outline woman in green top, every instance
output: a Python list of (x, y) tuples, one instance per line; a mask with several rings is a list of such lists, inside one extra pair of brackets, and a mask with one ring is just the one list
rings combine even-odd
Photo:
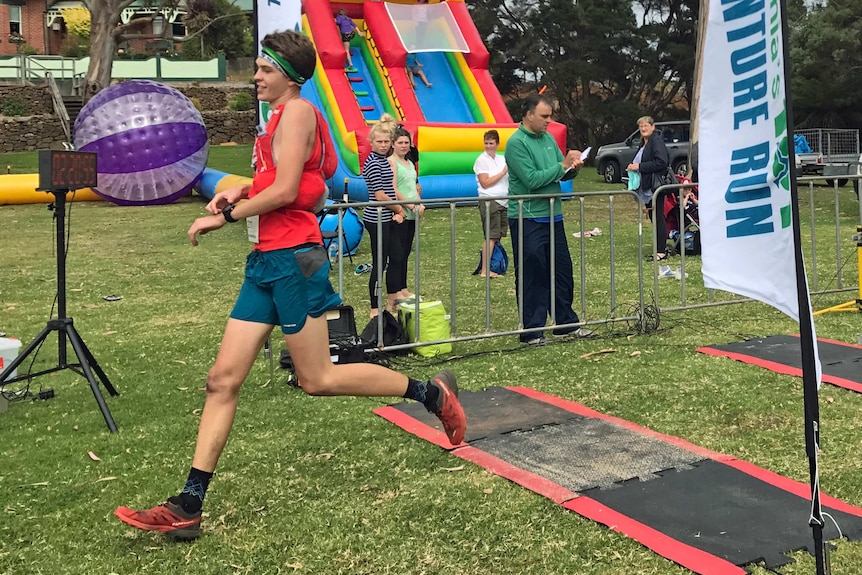
[[(407, 157), (412, 145), (412, 139), (410, 133), (401, 126), (397, 126), (395, 130), (393, 149), (393, 153), (389, 158), (390, 165), (394, 176), (394, 187), (397, 200), (412, 201), (420, 200), (421, 192), (421, 186), (418, 182), (417, 172), (415, 166)], [(401, 276), (399, 284), (402, 288), (398, 293), (400, 299), (409, 299), (416, 295), (407, 290), (407, 283), (408, 261), (411, 251), (416, 228), (416, 221), (422, 216), (425, 206), (418, 202), (405, 205), (405, 218), (394, 233), (391, 242), (401, 242), (401, 254), (403, 259), (397, 264), (397, 269)]]

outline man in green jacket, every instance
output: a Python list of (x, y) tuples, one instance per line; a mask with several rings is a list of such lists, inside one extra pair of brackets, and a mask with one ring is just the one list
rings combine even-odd
[[(565, 233), (560, 198), (555, 198), (552, 214), (549, 197), (508, 201), (508, 214), (514, 260), (516, 289), (524, 329), (544, 327), (549, 313), (555, 325), (576, 324), (580, 321), (572, 306), (574, 285), (572, 262)], [(509, 196), (548, 194), (561, 194), (560, 181), (573, 178), (584, 164), (580, 151), (569, 151), (564, 157), (553, 136), (546, 132), (553, 112), (553, 102), (542, 94), (529, 94), (522, 107), (522, 121), (518, 129), (509, 139), (506, 146), (506, 160), (509, 171)], [(574, 333), (582, 338), (592, 334), (589, 329), (571, 326), (553, 330), (554, 335)], [(544, 342), (543, 331), (534, 331), (520, 335), (521, 343), (540, 344)], [(551, 280), (556, 285), (553, 306), (551, 300)], [(555, 273), (551, 279), (551, 257), (554, 257)], [(552, 247), (550, 229), (554, 229), (554, 242)], [(523, 276), (520, 269), (523, 254)]]

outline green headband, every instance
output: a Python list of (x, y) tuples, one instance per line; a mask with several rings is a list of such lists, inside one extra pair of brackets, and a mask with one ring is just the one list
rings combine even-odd
[(263, 47), (261, 57), (272, 65), (286, 76), (301, 86), (308, 80), (301, 75), (300, 75), (285, 58), (269, 47)]

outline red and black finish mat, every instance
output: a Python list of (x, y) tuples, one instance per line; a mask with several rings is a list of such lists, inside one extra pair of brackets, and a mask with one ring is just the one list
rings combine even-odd
[[(801, 345), (799, 337), (795, 335), (775, 335), (762, 338), (755, 338), (739, 342), (701, 347), (697, 351), (711, 355), (726, 357), (765, 368), (778, 373), (798, 376), (802, 376)], [(832, 340), (818, 338), (818, 349), (821, 362), (823, 382), (862, 393), (862, 347)]]
[[(811, 547), (812, 535), (807, 523), (810, 512), (810, 487), (734, 458), (602, 413), (577, 403), (522, 387), (494, 387), (478, 392), (463, 391), (460, 396), (469, 424), (464, 443), (451, 447), (436, 417), (428, 413), (421, 404), (404, 402), (376, 409), (375, 413), (411, 433), (552, 500), (570, 510), (631, 537), (661, 555), (701, 575), (746, 573), (742, 566), (758, 563), (773, 568), (789, 563), (788, 552)], [(862, 540), (862, 509), (825, 495), (821, 496), (824, 511), (835, 519), (824, 527), (824, 539), (839, 538), (836, 522), (845, 538)]]

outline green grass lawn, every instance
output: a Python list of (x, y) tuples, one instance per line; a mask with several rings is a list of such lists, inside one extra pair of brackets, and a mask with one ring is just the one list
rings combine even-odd
[[(222, 329), (239, 287), (248, 246), (242, 226), (228, 226), (191, 247), (185, 234), (190, 223), (203, 212), (203, 201), (193, 197), (160, 207), (118, 207), (106, 202), (83, 202), (72, 205), (67, 280), (68, 314), (121, 395), (107, 400), (121, 433), (109, 434), (86, 381), (68, 370), (32, 380), (30, 393), (51, 387), (57, 395), (49, 401), (14, 401), (0, 418), (0, 574), (162, 573), (455, 574), (547, 574), (646, 575), (688, 572), (627, 538), (406, 433), (370, 412), (389, 400), (309, 397), (285, 385), (284, 371), (272, 377), (262, 357), (245, 383), (233, 432), (207, 496), (203, 537), (194, 544), (175, 544), (160, 535), (140, 533), (119, 523), (112, 515), (115, 506), (150, 507), (181, 489), (190, 463), (203, 396), (204, 377), (217, 352)], [(657, 332), (637, 333), (624, 322), (595, 325), (600, 337), (525, 349), (511, 336), (456, 344), (452, 358), (432, 362), (412, 356), (395, 364), (417, 376), (431, 376), (443, 366), (456, 372), (464, 390), (516, 384), (531, 387), (737, 457), (807, 484), (808, 469), (803, 442), (801, 380), (695, 352), (697, 346), (759, 335), (798, 333), (798, 325), (766, 305), (753, 303), (662, 314)], [(44, 205), (0, 206), (0, 331), (29, 343), (50, 318), (56, 289), (53, 222)], [(862, 506), (862, 396), (825, 384), (821, 394), (823, 492)], [(481, 235), (476, 208), (458, 208), (454, 232), (458, 336), (485, 333), (484, 283), (472, 275)], [(606, 234), (579, 244), (570, 236), (579, 286), (581, 263), (586, 271), (585, 320), (598, 321), (615, 314), (610, 310), (608, 200), (604, 196), (584, 203), (584, 229), (602, 227)], [(429, 210), (421, 232), (421, 294), (450, 302), (449, 211)], [(616, 199), (617, 312), (637, 302), (637, 229), (630, 200)], [(491, 282), (492, 330), (511, 328), (517, 317), (512, 277)], [(859, 314), (835, 313), (816, 318), (818, 336), (854, 343), (862, 328)], [(213, 148), (209, 165), (227, 172), (248, 174), (249, 147)], [(354, 306), (359, 324), (368, 315), (367, 276), (355, 277), (349, 267), (344, 279), (346, 303)], [(814, 222), (825, 262), (835, 235), (828, 197), (817, 195)], [(862, 563), (862, 544), (839, 542), (832, 558), (833, 573), (855, 574)], [(849, 188), (843, 191), (842, 238), (854, 232), (859, 210)], [(689, 298), (706, 301), (697, 258), (690, 258)], [(56, 338), (51, 336), (31, 368), (35, 371), (56, 365)], [(20, 172), (35, 171), (34, 154), (6, 154), (3, 163)], [(586, 168), (576, 182), (576, 191), (617, 189), (600, 184), (594, 171)], [(813, 560), (797, 552), (798, 563), (782, 570), (789, 574), (813, 573)], [(816, 309), (854, 298), (854, 292), (814, 297)], [(661, 280), (662, 305), (676, 298), (680, 282)], [(578, 229), (579, 203), (566, 202), (568, 233)], [(858, 277), (852, 263), (840, 272), (847, 285), (855, 285)], [(357, 263), (370, 261), (366, 241), (356, 256)], [(835, 279), (824, 263), (821, 288)]]

